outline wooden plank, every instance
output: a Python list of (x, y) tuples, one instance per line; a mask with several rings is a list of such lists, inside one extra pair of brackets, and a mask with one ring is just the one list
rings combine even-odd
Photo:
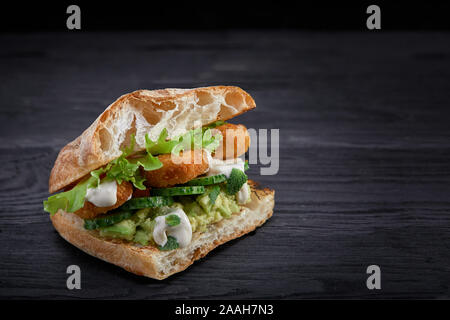
[[(220, 31), (213, 33), (179, 32), (54, 34), (2, 35), (0, 105), (0, 243), (0, 298), (133, 298), (156, 299), (179, 298), (360, 298), (365, 297), (424, 298), (449, 297), (450, 267), (449, 251), (450, 243), (450, 135), (448, 105), (450, 94), (448, 81), (450, 74), (449, 33), (337, 33)], [(280, 170), (276, 176), (259, 176), (259, 165), (253, 165), (248, 173), (251, 177), (276, 190), (275, 216), (256, 232), (222, 246), (184, 272), (162, 282), (135, 276), (83, 253), (60, 238), (42, 209), (42, 202), (47, 196), (48, 176), (59, 149), (82, 132), (110, 102), (123, 93), (140, 88), (189, 87), (214, 84), (235, 84), (247, 89), (257, 101), (257, 109), (236, 119), (251, 128), (280, 128)], [(66, 266), (76, 264), (82, 268), (82, 291), (70, 291), (65, 288)], [(367, 291), (365, 269), (372, 263), (382, 268), (382, 291)]]

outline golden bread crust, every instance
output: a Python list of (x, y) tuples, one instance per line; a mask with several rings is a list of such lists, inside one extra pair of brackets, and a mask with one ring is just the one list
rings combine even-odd
[(106, 164), (120, 156), (122, 148), (129, 144), (131, 134), (136, 134), (136, 151), (145, 150), (144, 137), (147, 132), (151, 139), (156, 139), (163, 128), (167, 128), (170, 138), (177, 136), (195, 127), (203, 126), (218, 120), (227, 120), (251, 109), (255, 108), (255, 102), (249, 94), (240, 88), (229, 86), (214, 86), (201, 88), (188, 89), (139, 90), (122, 96), (113, 103), (77, 138), (62, 148), (56, 160), (49, 179), (49, 192), (53, 193), (77, 181), (90, 172)]

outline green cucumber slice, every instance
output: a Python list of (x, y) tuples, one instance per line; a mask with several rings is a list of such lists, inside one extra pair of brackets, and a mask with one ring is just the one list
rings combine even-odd
[(169, 197), (161, 196), (152, 196), (150, 197), (145, 197), (133, 198), (124, 203), (120, 208), (124, 210), (130, 210), (147, 208), (158, 207), (168, 206), (172, 204), (173, 204), (173, 198)]
[(126, 219), (130, 218), (133, 214), (133, 212), (129, 210), (120, 210), (122, 211), (117, 211), (110, 214), (104, 215), (91, 219), (85, 219), (84, 222), (84, 228), (88, 230), (92, 230), (113, 225)]
[(186, 186), (184, 187), (175, 187), (167, 188), (151, 189), (151, 193), (154, 195), (161, 196), (178, 196), (187, 195), (202, 194), (205, 192), (205, 188), (202, 186)]
[(197, 178), (192, 180), (187, 183), (187, 185), (194, 186), (202, 186), (216, 184), (224, 182), (228, 179), (226, 177), (224, 174), (221, 174), (217, 175), (206, 177)]

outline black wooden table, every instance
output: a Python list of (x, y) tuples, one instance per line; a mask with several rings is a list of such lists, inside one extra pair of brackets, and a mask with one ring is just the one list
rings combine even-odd
[[(350, 33), (218, 31), (214, 33), (200, 32), (106, 33), (70, 32), (50, 34), (1, 34), (0, 66), (0, 298), (139, 298), (150, 299), (185, 298), (380, 298), (449, 298), (450, 292), (450, 38), (448, 33), (407, 33), (371, 32)], [(216, 84), (237, 85), (250, 92), (257, 102), (257, 109), (235, 119), (251, 128), (280, 128), (280, 170), (276, 176), (259, 176), (259, 165), (252, 166), (249, 176), (276, 190), (276, 204), (273, 218), (256, 232), (222, 246), (184, 272), (162, 281), (138, 277), (88, 255), (65, 242), (54, 230), (42, 208), (42, 201), (48, 196), (47, 187), (48, 176), (59, 149), (80, 134), (110, 102), (122, 94), (139, 88), (192, 87)], [(69, 291), (66, 287), (66, 267), (73, 263), (82, 269), (82, 289)], [(373, 263), (381, 268), (381, 290), (368, 290), (366, 268)]]

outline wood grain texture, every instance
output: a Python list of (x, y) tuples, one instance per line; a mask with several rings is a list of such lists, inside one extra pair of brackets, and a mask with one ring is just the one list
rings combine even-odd
[[(0, 298), (105, 298), (121, 299), (328, 298), (450, 298), (450, 250), (450, 37), (448, 33), (387, 33), (245, 32), (231, 31), (211, 33), (156, 32), (152, 33), (68, 33), (16, 35), (1, 34), (0, 78)], [(193, 87), (214, 84), (237, 85), (250, 92), (257, 102), (257, 109), (235, 120), (252, 128), (280, 128), (280, 170), (276, 176), (259, 176), (258, 165), (253, 165), (249, 173), (252, 178), (276, 190), (276, 205), (273, 218), (256, 232), (222, 246), (185, 271), (162, 282), (135, 276), (83, 253), (57, 236), (41, 206), (47, 195), (48, 176), (59, 149), (80, 134), (108, 104), (123, 93), (142, 88)], [(366, 267), (371, 264), (380, 265), (382, 272), (382, 290), (375, 292), (366, 289)], [(82, 291), (66, 290), (66, 267), (71, 264), (80, 265), (82, 272)]]

